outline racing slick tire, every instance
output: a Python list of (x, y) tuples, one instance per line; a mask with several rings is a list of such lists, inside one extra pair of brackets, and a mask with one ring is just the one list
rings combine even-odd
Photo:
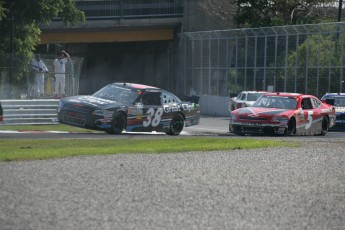
[(168, 131), (166, 131), (166, 134), (171, 135), (178, 135), (182, 132), (184, 125), (184, 120), (181, 114), (177, 114), (175, 115), (174, 115), (171, 121), (170, 126)]
[(125, 129), (126, 125), (126, 115), (122, 112), (115, 112), (115, 113), (112, 120), (111, 129), (107, 130), (106, 132), (110, 134), (121, 134), (124, 129)]
[(324, 116), (322, 120), (321, 127), (321, 131), (320, 135), (323, 136), (325, 136), (328, 131), (329, 127), (329, 120), (327, 116)]
[(286, 131), (286, 135), (289, 136), (294, 135), (296, 132), (296, 122), (294, 118), (291, 118), (289, 121), (287, 130)]

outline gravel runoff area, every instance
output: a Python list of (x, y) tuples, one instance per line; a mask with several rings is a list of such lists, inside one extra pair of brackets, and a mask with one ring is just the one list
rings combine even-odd
[(296, 148), (283, 148), (205, 152), (196, 152), (173, 154), (125, 154), (101, 156), (89, 156), (49, 160), (18, 162), (0, 162), (0, 230), (26, 229), (43, 230), (68, 229), (206, 229), (345, 229), (345, 141), (342, 139), (302, 138), (303, 146)]

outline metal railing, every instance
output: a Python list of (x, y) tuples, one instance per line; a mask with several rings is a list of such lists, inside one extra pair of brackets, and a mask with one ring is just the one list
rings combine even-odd
[[(5, 54), (0, 56), (0, 99), (25, 99), (36, 98), (34, 90), (34, 76), (31, 67), (31, 60), (27, 60), (26, 58), (17, 56), (13, 58), (12, 68), (7, 67), (9, 54)], [(81, 68), (84, 58), (80, 57), (71, 57), (71, 60), (66, 63), (65, 84), (65, 95), (68, 96), (77, 95), (79, 92), (79, 81)], [(48, 68), (48, 72), (44, 74), (44, 85), (46, 97), (55, 97), (55, 76), (53, 64), (55, 57), (54, 55), (46, 55), (42, 54), (41, 58), (47, 67)]]
[(183, 0), (76, 0), (76, 7), (80, 10), (84, 12), (87, 20), (110, 19), (133, 18), (141, 18), (164, 17), (183, 17)]
[(59, 100), (53, 99), (34, 99), (30, 100), (0, 100), (3, 110), (3, 121), (0, 125), (14, 125), (37, 124), (58, 124), (57, 113), (57, 108)]
[(305, 25), (296, 25), (272, 27), (196, 32), (189, 32), (180, 34), (181, 41), (180, 60), (177, 91), (181, 94), (189, 93), (202, 95), (228, 96), (244, 90), (263, 90), (293, 92), (311, 94), (321, 97), (325, 92), (338, 92), (344, 90), (343, 85), (345, 78), (345, 22), (332, 23)]

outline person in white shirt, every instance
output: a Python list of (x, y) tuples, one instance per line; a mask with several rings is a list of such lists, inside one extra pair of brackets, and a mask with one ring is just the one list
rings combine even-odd
[(33, 71), (34, 75), (34, 95), (32, 95), (36, 97), (40, 96), (44, 96), (44, 73), (49, 71), (48, 70), (48, 69), (43, 61), (41, 60), (40, 55), (41, 54), (35, 54), (35, 59), (32, 60), (31, 67)]
[(62, 50), (59, 54), (57, 59), (55, 59), (53, 63), (54, 67), (55, 77), (55, 95), (58, 97), (64, 97), (65, 95), (65, 74), (66, 70), (65, 66), (66, 62), (70, 60), (70, 56), (66, 51)]

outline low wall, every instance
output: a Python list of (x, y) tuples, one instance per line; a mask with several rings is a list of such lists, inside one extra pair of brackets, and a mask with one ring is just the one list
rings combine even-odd
[(203, 115), (222, 116), (229, 116), (230, 114), (228, 107), (230, 97), (212, 96), (208, 95), (204, 95), (200, 97), (199, 101), (201, 113)]

